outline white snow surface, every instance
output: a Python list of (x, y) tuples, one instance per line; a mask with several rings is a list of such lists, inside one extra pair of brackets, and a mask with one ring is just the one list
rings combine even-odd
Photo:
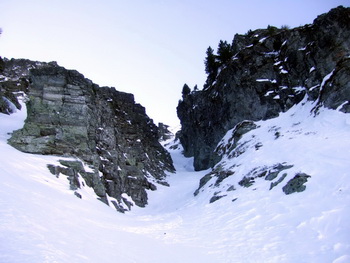
[[(20, 152), (8, 145), (9, 132), (22, 127), (25, 117), (25, 108), (9, 116), (0, 113), (0, 262), (12, 263), (17, 262), (168, 262), (328, 262), (340, 263), (350, 262), (350, 115), (337, 111), (323, 109), (316, 117), (309, 112), (313, 106), (310, 102), (304, 101), (287, 112), (274, 119), (257, 123), (260, 127), (244, 135), (242, 139), (252, 138), (263, 142), (263, 146), (254, 152), (249, 150), (237, 158), (224, 158), (221, 164), (227, 166), (237, 164), (242, 174), (258, 166), (286, 162), (294, 165), (293, 172), (305, 172), (311, 176), (304, 192), (286, 195), (281, 191), (282, 183), (270, 191), (265, 180), (257, 180), (253, 189), (239, 187), (234, 191), (227, 192), (227, 196), (211, 204), (209, 200), (215, 190), (209, 187), (194, 198), (193, 192), (198, 188), (199, 181), (208, 171), (195, 172), (192, 167), (192, 159), (183, 157), (180, 148), (171, 152), (177, 172), (168, 176), (169, 187), (158, 185), (158, 191), (149, 192), (149, 205), (145, 208), (133, 207), (131, 212), (121, 214), (96, 199), (90, 188), (79, 189), (82, 199), (77, 198), (69, 188), (69, 181), (63, 176), (56, 178), (46, 167), (47, 163), (56, 164), (59, 157), (34, 155)], [(227, 178), (220, 186), (224, 192), (225, 182), (234, 183), (241, 178), (236, 174)], [(280, 136), (277, 140), (271, 132), (272, 127), (279, 130)], [(293, 175), (289, 171), (286, 180)]]

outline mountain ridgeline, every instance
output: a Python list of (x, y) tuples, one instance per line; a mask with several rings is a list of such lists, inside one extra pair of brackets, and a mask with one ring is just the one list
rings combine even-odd
[(350, 8), (345, 8), (340, 6), (316, 18), (312, 24), (292, 29), (285, 27), (281, 29), (270, 26), (266, 29), (251, 31), (244, 35), (235, 35), (232, 45), (220, 40), (217, 56), (212, 49), (208, 48), (205, 64), (208, 77), (203, 89), (190, 91), (187, 85), (184, 86), (182, 100), (178, 103), (177, 112), (182, 127), (179, 138), (184, 148), (184, 155), (194, 157), (194, 166), (196, 170), (203, 170), (214, 166), (222, 157), (214, 150), (226, 132), (245, 120), (253, 121), (270, 119), (287, 110), (307, 96), (309, 100), (317, 101), (319, 106), (323, 106), (333, 109), (340, 108), (344, 112), (350, 112)]
[[(0, 106), (1, 112), (9, 114), (21, 108), (18, 96), (25, 97), (27, 108), (27, 118), (23, 128), (14, 132), (8, 143), (24, 152), (37, 154), (54, 155), (65, 157), (74, 157), (73, 161), (61, 160), (59, 166), (48, 164), (49, 170), (56, 176), (63, 174), (68, 177), (71, 189), (76, 190), (85, 183), (93, 188), (99, 199), (108, 204), (113, 204), (117, 210), (123, 212), (130, 209), (132, 205), (144, 207), (147, 203), (147, 190), (156, 190), (156, 183), (167, 185), (165, 179), (166, 171), (173, 172), (174, 168), (169, 154), (158, 141), (161, 135), (158, 128), (146, 114), (144, 107), (135, 103), (133, 95), (121, 92), (109, 87), (100, 87), (92, 82), (76, 71), (63, 68), (59, 66), (54, 62), (48, 63), (37, 62), (21, 59), (4, 59), (2, 63), (2, 79), (0, 83)], [(79, 177), (83, 177), (83, 184)]]

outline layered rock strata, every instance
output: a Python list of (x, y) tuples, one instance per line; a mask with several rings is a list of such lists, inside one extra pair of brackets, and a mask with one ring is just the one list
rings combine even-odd
[[(95, 172), (86, 172), (74, 162), (63, 162), (63, 166), (55, 167), (49, 166), (51, 172), (55, 174), (60, 173), (71, 176), (78, 172), (88, 185), (92, 187), (101, 200), (109, 204), (108, 197), (115, 199), (113, 203), (119, 211), (125, 211), (135, 204), (142, 207), (147, 204), (147, 190), (156, 190), (156, 183), (167, 184), (165, 180), (166, 172), (174, 171), (171, 157), (158, 141), (159, 135), (158, 128), (146, 114), (144, 107), (135, 103), (133, 95), (121, 92), (109, 87), (100, 87), (92, 82), (76, 71), (63, 68), (54, 63), (39, 63), (32, 66), (28, 61), (26, 68), (30, 67), (29, 75), (24, 75), (20, 78), (28, 80), (25, 92), (27, 96), (27, 118), (23, 128), (13, 133), (9, 143), (19, 150), (30, 153), (55, 155), (67, 157), (76, 157), (89, 166)], [(8, 68), (13, 68), (14, 59), (11, 64), (7, 64)], [(70, 180), (71, 185), (77, 180)]]

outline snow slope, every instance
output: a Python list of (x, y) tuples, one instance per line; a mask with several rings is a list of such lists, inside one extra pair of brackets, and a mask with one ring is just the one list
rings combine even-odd
[[(236, 174), (243, 174), (255, 167), (283, 161), (293, 163), (294, 167), (288, 173), (289, 178), (299, 169), (311, 175), (304, 192), (286, 195), (281, 191), (282, 183), (269, 191), (269, 184), (264, 180), (257, 180), (252, 188), (237, 187), (237, 183), (241, 176), (227, 177), (218, 187), (212, 187), (209, 182), (195, 198), (193, 194), (198, 187), (200, 178), (211, 171), (193, 172), (191, 157), (187, 159), (182, 156), (180, 147), (171, 151), (177, 171), (168, 177), (169, 187), (159, 185), (157, 191), (149, 192), (149, 205), (145, 208), (134, 207), (130, 213), (121, 214), (97, 200), (90, 188), (79, 189), (82, 199), (77, 198), (69, 188), (69, 181), (63, 176), (57, 178), (48, 171), (46, 164), (56, 164), (59, 158), (52, 156), (41, 156), (22, 153), (7, 145), (8, 132), (21, 127), (25, 118), (25, 109), (10, 116), (0, 113), (0, 262), (203, 262), (350, 262), (350, 161), (350, 115), (323, 109), (317, 117), (310, 116), (311, 104), (305, 101), (275, 119), (257, 123), (261, 127), (244, 135), (243, 140), (250, 138), (264, 143), (259, 151), (247, 149), (245, 153), (234, 159), (224, 158), (221, 164), (229, 167), (235, 164), (239, 167)], [(224, 192), (227, 196), (213, 203), (208, 203), (215, 191)], [(279, 127), (280, 137), (276, 141), (270, 127)], [(228, 185), (236, 185), (236, 191), (226, 192)]]
[(135, 218), (121, 214), (97, 200), (93, 190), (87, 188), (79, 190), (83, 199), (77, 198), (69, 188), (69, 181), (63, 176), (57, 178), (48, 171), (47, 164), (58, 164), (58, 157), (27, 154), (18, 151), (6, 144), (8, 132), (22, 127), (25, 116), (25, 109), (11, 116), (0, 114), (1, 127), (0, 132), (0, 179), (0, 262), (94, 262), (185, 262), (189, 260), (194, 263), (198, 260), (204, 261), (208, 258), (205, 252), (195, 246), (185, 246), (180, 243), (167, 243), (160, 239), (153, 235), (165, 226), (162, 220), (158, 223), (158, 227), (144, 231), (144, 218)]

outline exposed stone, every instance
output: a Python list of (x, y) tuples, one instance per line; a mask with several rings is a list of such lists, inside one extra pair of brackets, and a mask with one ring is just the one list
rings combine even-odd
[(217, 178), (215, 184), (215, 186), (219, 186), (222, 181), (230, 176), (234, 174), (235, 173), (229, 170), (224, 170), (222, 171), (221, 171), (215, 174), (216, 178)]
[(29, 61), (25, 60), (20, 60), (20, 66), (14, 66), (13, 64), (15, 60), (9, 60), (5, 59), (3, 60), (0, 56), (0, 113), (8, 114), (12, 114), (17, 110), (21, 110), (21, 106), (18, 100), (18, 96), (23, 96), (28, 90), (29, 85), (28, 80), (24, 77), (25, 73), (29, 73), (28, 69), (24, 72), (24, 67), (30, 67)]
[(295, 176), (295, 177), (289, 181), (288, 182), (282, 189), (285, 194), (288, 195), (297, 192), (303, 192), (306, 188), (306, 186), (304, 185), (307, 181), (307, 179), (312, 176), (310, 176), (304, 173), (300, 173), (296, 175)]
[(288, 173), (284, 173), (276, 182), (272, 182), (270, 186), (270, 189), (268, 190), (270, 190), (279, 184), (286, 178), (287, 174)]
[(232, 131), (232, 135), (230, 137), (227, 142), (223, 141), (219, 144), (215, 150), (215, 152), (220, 158), (227, 153), (232, 151), (233, 149), (237, 147), (238, 143), (238, 142), (244, 134), (258, 127), (253, 121), (242, 121), (236, 125)]
[[(238, 183), (239, 186), (246, 188), (250, 188), (259, 178), (267, 181), (271, 181), (275, 179), (279, 176), (279, 178), (275, 181), (270, 183), (270, 190), (282, 182), (286, 178), (287, 172), (280, 176), (280, 174), (280, 172), (287, 170), (294, 166), (286, 163), (278, 163), (274, 165), (270, 166), (264, 166), (256, 167), (247, 173), (245, 174), (239, 174), (236, 169), (240, 167), (233, 164), (229, 169), (222, 166), (222, 162), (213, 168), (211, 172), (202, 177), (198, 189), (194, 193), (195, 196), (199, 194), (203, 190), (205, 186), (209, 188), (219, 188), (222, 182), (227, 185), (225, 179), (231, 176), (240, 176), (241, 179)], [(230, 183), (226, 191), (230, 192), (236, 190), (235, 186)], [(222, 196), (222, 189), (215, 194)], [(207, 185), (209, 181), (214, 182), (209, 185)], [(226, 154), (228, 155), (231, 153), (227, 152)]]
[(240, 186), (248, 188), (248, 187), (252, 186), (255, 182), (254, 177), (243, 177), (243, 179), (238, 183)]
[(350, 73), (350, 56), (341, 60), (337, 65), (335, 69), (329, 79), (325, 84), (321, 91), (318, 106), (324, 106), (328, 108), (334, 109), (338, 109), (345, 113), (350, 113), (350, 83), (349, 79)]
[(265, 180), (271, 181), (275, 179), (281, 171), (292, 168), (294, 166), (292, 165), (286, 165), (282, 164), (278, 164), (274, 166), (269, 170), (265, 178)]
[(76, 196), (81, 199), (82, 199), (82, 195), (79, 193), (75, 191), (74, 194)]
[[(319, 100), (322, 105), (332, 108), (337, 108), (348, 113), (350, 109), (350, 85), (349, 63), (350, 47), (350, 8), (338, 7), (325, 14), (318, 17), (313, 24), (291, 29), (277, 29), (272, 27), (253, 31), (244, 36), (236, 35), (232, 44), (232, 48), (235, 53), (231, 60), (220, 67), (216, 78), (212, 81), (207, 81), (208, 85), (201, 91), (194, 91), (185, 95), (178, 105), (177, 111), (182, 127), (179, 137), (184, 149), (184, 154), (189, 157), (194, 156), (194, 166), (196, 170), (203, 170), (214, 166), (220, 159), (215, 148), (227, 131), (231, 129), (244, 120), (258, 121), (278, 116), (279, 112), (284, 112), (299, 102), (307, 95), (310, 100)], [(323, 83), (325, 77), (333, 72), (332, 78), (328, 82)], [(281, 134), (275, 133), (277, 139)]]
[(227, 195), (215, 195), (213, 196), (212, 196), (209, 202), (210, 203), (212, 203), (226, 196)]
[[(218, 187), (222, 181), (231, 176), (235, 173), (234, 172), (228, 169), (229, 170), (224, 169), (220, 166), (217, 166), (217, 167), (200, 179), (199, 186), (194, 193), (195, 196), (199, 194), (200, 190), (213, 178), (215, 179), (214, 187)], [(234, 185), (230, 190), (227, 191), (231, 191), (234, 190)]]
[(101, 198), (105, 199), (106, 192), (104, 186), (100, 180), (98, 180), (94, 173), (90, 173), (85, 171), (83, 164), (79, 161), (74, 161), (60, 160), (61, 166), (56, 166), (49, 163), (47, 166), (50, 172), (58, 178), (61, 174), (66, 175), (69, 182), (71, 190), (76, 190), (82, 187), (80, 182), (79, 177), (80, 176), (85, 180), (86, 184), (94, 189), (96, 194)]
[(206, 175), (200, 179), (200, 181), (198, 189), (196, 189), (195, 193), (194, 191), (194, 196), (198, 195), (201, 188), (205, 185), (212, 179), (213, 175), (213, 173), (210, 173)]
[(227, 190), (228, 191), (235, 191), (236, 190), (234, 186), (235, 185), (231, 185)]
[[(13, 133), (8, 143), (20, 150), (29, 153), (46, 154), (78, 158), (95, 171), (90, 173), (85, 172), (81, 162), (72, 162), (60, 161), (64, 167), (56, 168), (49, 166), (50, 171), (54, 173), (63, 173), (67, 175), (72, 189), (79, 188), (78, 174), (82, 176), (88, 186), (92, 187), (101, 200), (107, 203), (107, 194), (117, 200), (114, 205), (119, 206), (118, 210), (123, 211), (131, 205), (123, 199), (122, 194), (129, 195), (136, 205), (143, 207), (147, 204), (147, 190), (156, 190), (156, 183), (167, 185), (165, 179), (166, 171), (172, 172), (174, 169), (170, 155), (159, 143), (159, 130), (150, 118), (146, 115), (144, 107), (135, 103), (133, 95), (121, 92), (109, 87), (100, 87), (87, 79), (77, 71), (64, 69), (55, 63), (43, 63), (12, 59), (5, 61), (5, 71), (11, 81), (20, 81), (24, 79), (27, 86), (13, 85), (20, 88), (10, 91), (8, 82), (1, 82), (3, 88), (6, 83), (7, 90), (12, 94), (19, 89), (28, 96), (27, 107), (27, 118), (23, 128)], [(15, 78), (19, 73), (22, 78)]]

